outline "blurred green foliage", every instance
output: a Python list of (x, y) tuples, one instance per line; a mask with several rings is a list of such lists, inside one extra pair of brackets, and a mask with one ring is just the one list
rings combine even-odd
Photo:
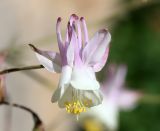
[[(127, 87), (134, 89), (140, 90), (145, 93), (155, 95), (160, 95), (160, 2), (152, 4), (147, 4), (143, 6), (128, 12), (127, 15), (117, 22), (112, 32), (112, 39), (109, 59), (109, 63), (127, 64), (128, 68), (127, 81), (126, 80)], [(150, 103), (151, 104), (140, 104), (134, 111), (130, 112), (120, 112), (120, 131), (160, 131), (160, 104), (155, 105)]]

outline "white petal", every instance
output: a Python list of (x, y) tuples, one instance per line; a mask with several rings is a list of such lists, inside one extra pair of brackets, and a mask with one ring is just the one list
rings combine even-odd
[(98, 99), (102, 102), (103, 98), (102, 92), (99, 90), (94, 90), (93, 92)]
[(77, 89), (84, 90), (96, 90), (100, 88), (99, 82), (97, 81), (95, 77), (95, 73), (93, 72), (92, 68), (86, 67), (77, 67), (73, 68), (73, 70), (71, 78), (71, 82), (70, 82), (73, 87)]
[(59, 107), (63, 108), (65, 107), (65, 103), (68, 102), (74, 101), (73, 100), (74, 96), (75, 97), (82, 102), (85, 106), (90, 107), (92, 107), (98, 105), (102, 103), (102, 97), (99, 91), (99, 90), (94, 91), (86, 90), (78, 90), (74, 88), (70, 85), (64, 85), (66, 86), (65, 89), (63, 96), (58, 100)]
[(65, 66), (62, 68), (62, 72), (59, 83), (58, 88), (54, 93), (52, 97), (52, 100), (50, 101), (55, 102), (59, 99), (60, 99), (61, 95), (62, 97), (65, 91), (67, 86), (65, 85), (68, 85), (70, 81), (71, 77), (72, 69), (70, 66)]
[(38, 49), (34, 46), (30, 44), (31, 48), (34, 50), (37, 57), (39, 61), (48, 71), (60, 73), (61, 71), (61, 58), (59, 53), (48, 51), (43, 51), (39, 49)]
[(61, 88), (58, 87), (53, 94), (51, 100), (53, 103), (58, 101), (60, 97), (61, 92)]
[(103, 102), (101, 102), (103, 103), (99, 105), (92, 108), (91, 109), (89, 112), (89, 114), (95, 116), (96, 118), (101, 120), (109, 129), (110, 130), (117, 130), (118, 124), (118, 107), (117, 109), (116, 105), (110, 105), (109, 103), (107, 104)]
[(65, 103), (68, 102), (72, 101), (73, 97), (72, 94), (73, 96), (73, 89), (74, 91), (73, 87), (70, 86), (72, 85), (66, 85), (64, 86), (65, 90), (62, 96), (58, 101), (58, 104), (60, 108), (64, 108), (65, 107)]
[[(95, 91), (89, 90), (82, 90), (80, 94), (81, 94), (81, 99), (85, 106), (86, 105), (88, 107), (92, 107), (98, 105), (102, 103), (102, 99), (103, 99), (101, 94), (99, 90), (93, 90)], [(87, 103), (88, 102), (90, 103)]]
[(64, 86), (64, 84), (69, 84), (70, 80), (71, 80), (72, 68), (69, 66), (64, 66), (62, 69), (61, 77), (60, 78), (59, 84), (60, 88), (62, 86)]
[(39, 61), (48, 71), (53, 72), (60, 73), (61, 71), (61, 66), (60, 66), (47, 58), (43, 56), (38, 54), (37, 52), (36, 55)]

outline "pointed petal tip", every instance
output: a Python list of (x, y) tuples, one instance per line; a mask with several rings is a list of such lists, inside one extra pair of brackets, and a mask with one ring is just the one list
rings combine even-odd
[(127, 66), (128, 65), (123, 64), (119, 65), (119, 68), (117, 68), (123, 72), (127, 72)]
[(82, 17), (81, 16), (80, 21), (83, 21), (84, 19), (84, 17)]
[(31, 48), (33, 51), (39, 51), (37, 49), (34, 45), (30, 44), (28, 44)]
[(69, 21), (71, 25), (80, 18), (75, 14), (73, 14), (70, 16), (70, 20)]
[(57, 96), (53, 95), (51, 98), (51, 102), (54, 103), (58, 103), (58, 102), (60, 98), (60, 96), (55, 95)]
[(99, 30), (99, 33), (106, 33), (110, 32), (106, 29), (103, 29)]
[(72, 14), (71, 17), (72, 18), (73, 17), (75, 19), (79, 19), (79, 18), (76, 14)]
[(105, 37), (106, 35), (109, 39), (109, 43), (111, 40), (111, 35), (109, 31), (107, 30), (109, 29), (101, 29), (97, 32), (105, 34)]
[(58, 16), (57, 23), (61, 22), (62, 18), (60, 16), (59, 18)]

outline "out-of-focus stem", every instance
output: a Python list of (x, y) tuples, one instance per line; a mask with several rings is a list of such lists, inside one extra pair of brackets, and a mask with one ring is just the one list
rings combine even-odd
[(156, 95), (152, 94), (153, 95), (149, 94), (143, 94), (143, 95), (140, 100), (139, 102), (141, 103), (148, 104), (160, 104), (160, 95)]
[(28, 112), (31, 113), (34, 121), (34, 124), (33, 131), (45, 131), (44, 126), (43, 128), (43, 123), (39, 117), (35, 112), (28, 108), (24, 106), (17, 104), (12, 104), (8, 102), (4, 101), (2, 102), (0, 102), (0, 105), (6, 105), (14, 107), (19, 108)]
[(28, 66), (24, 67), (14, 68), (7, 69), (0, 71), (0, 75), (4, 74), (11, 73), (19, 71), (27, 70), (40, 69), (45, 67), (42, 65), (35, 65), (33, 66)]

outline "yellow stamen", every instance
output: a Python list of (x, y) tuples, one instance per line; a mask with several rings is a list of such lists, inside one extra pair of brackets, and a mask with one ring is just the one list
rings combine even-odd
[(67, 112), (71, 114), (77, 115), (77, 120), (79, 115), (79, 114), (83, 112), (86, 112), (86, 108), (87, 108), (91, 107), (92, 103), (92, 100), (91, 99), (83, 98), (82, 99), (81, 93), (83, 93), (79, 90), (73, 89), (72, 92), (72, 100), (68, 101), (65, 102), (65, 107)]
[(79, 115), (81, 113), (86, 111), (86, 107), (78, 100), (75, 101), (70, 102), (66, 102), (65, 104), (66, 110), (67, 112), (75, 115)]
[(89, 120), (89, 118), (85, 120), (84, 123), (84, 127), (86, 131), (102, 131), (106, 130), (104, 129), (104, 125), (100, 122), (98, 120), (91, 118), (93, 119), (90, 118)]

